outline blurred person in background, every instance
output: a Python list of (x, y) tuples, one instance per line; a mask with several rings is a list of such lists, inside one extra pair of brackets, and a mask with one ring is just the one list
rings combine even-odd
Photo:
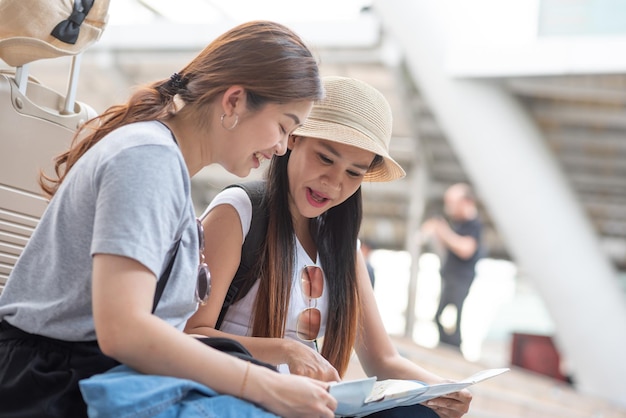
[[(475, 265), (482, 255), (481, 241), (482, 223), (479, 217), (475, 196), (469, 185), (464, 183), (456, 183), (449, 187), (444, 194), (444, 209), (447, 219), (440, 217), (430, 218), (423, 223), (420, 230), (420, 239), (425, 240), (432, 240), (434, 245), (443, 249), (443, 257), (440, 270), (441, 280), (441, 294), (438, 308), (435, 315), (435, 319), (439, 332), (439, 341), (460, 349), (462, 341), (460, 328), (461, 324), (463, 305), (475, 277)], [(442, 315), (445, 309), (451, 305), (456, 309), (456, 320), (454, 326), (451, 330), (445, 326), (442, 320)]]

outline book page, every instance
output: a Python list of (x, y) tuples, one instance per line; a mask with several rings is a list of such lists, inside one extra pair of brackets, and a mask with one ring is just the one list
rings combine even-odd
[(399, 406), (406, 406), (424, 402), (428, 400), (458, 391), (477, 383), (501, 374), (509, 370), (508, 368), (483, 370), (465, 379), (455, 382), (430, 385), (414, 380), (398, 380), (390, 379), (376, 382), (376, 377), (339, 382), (332, 384), (329, 389), (330, 394), (339, 402), (335, 412), (336, 416), (342, 416), (361, 417), (379, 411)]
[(397, 398), (416, 393), (416, 391), (422, 392), (427, 385), (424, 383), (419, 381), (411, 380), (387, 379), (388, 380), (376, 381), (369, 395), (365, 400), (364, 403), (376, 402), (385, 399), (390, 399)]

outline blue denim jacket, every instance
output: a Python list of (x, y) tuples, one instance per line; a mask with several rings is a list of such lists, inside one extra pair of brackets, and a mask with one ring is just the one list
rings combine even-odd
[(227, 417), (240, 418), (275, 417), (277, 416), (251, 403), (232, 396), (219, 394), (208, 387), (190, 380), (164, 376), (142, 374), (122, 364), (106, 372), (80, 381), (79, 386), (88, 408), (88, 414), (90, 418), (109, 417), (123, 418), (130, 417), (137, 418), (148, 417), (169, 418), (192, 417)]

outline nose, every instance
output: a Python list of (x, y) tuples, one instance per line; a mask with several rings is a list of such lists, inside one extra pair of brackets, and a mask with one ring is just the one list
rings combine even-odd
[(280, 141), (275, 145), (274, 150), (274, 154), (280, 156), (284, 155), (286, 152), (287, 148), (288, 136), (283, 136)]
[(321, 183), (325, 186), (331, 189), (337, 190), (341, 190), (340, 170), (334, 167), (330, 167), (321, 177)]

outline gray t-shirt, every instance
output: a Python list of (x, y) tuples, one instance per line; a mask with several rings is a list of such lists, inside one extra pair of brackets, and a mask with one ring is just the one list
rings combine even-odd
[(87, 152), (74, 166), (51, 201), (9, 278), (0, 299), (0, 318), (27, 332), (70, 341), (95, 340), (91, 298), (92, 278), (92, 255), (102, 253), (125, 256), (138, 261), (159, 277), (171, 259), (178, 237), (180, 245), (170, 277), (155, 314), (180, 330), (197, 306), (194, 298), (198, 261), (198, 241), (194, 210), (191, 199), (189, 175), (182, 156), (168, 129), (159, 122), (141, 122), (122, 127), (109, 134)]

